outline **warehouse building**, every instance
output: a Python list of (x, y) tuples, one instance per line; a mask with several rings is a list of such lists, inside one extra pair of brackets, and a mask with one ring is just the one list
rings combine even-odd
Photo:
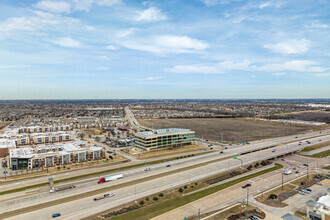
[(87, 146), (80, 142), (74, 142), (72, 143), (60, 144), (56, 144), (40, 146), (33, 148), (22, 148), (14, 149), (10, 150), (9, 167), (13, 170), (30, 169), (42, 167), (49, 167), (68, 164), (77, 163), (87, 161), (98, 160), (106, 156), (102, 147), (91, 146)]
[(170, 128), (168, 129), (162, 129), (149, 131), (139, 132), (135, 134), (135, 145), (136, 147), (145, 151), (154, 150), (164, 148), (171, 148), (190, 144), (194, 141), (195, 133), (195, 132), (189, 129), (174, 128)]

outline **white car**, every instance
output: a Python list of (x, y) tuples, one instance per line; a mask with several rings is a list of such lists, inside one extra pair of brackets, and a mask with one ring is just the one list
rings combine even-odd
[(104, 197), (110, 197), (115, 196), (115, 193), (111, 193), (107, 194), (104, 194)]

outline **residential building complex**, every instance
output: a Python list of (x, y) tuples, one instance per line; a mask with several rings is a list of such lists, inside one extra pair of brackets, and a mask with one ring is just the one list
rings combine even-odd
[(139, 132), (135, 134), (135, 145), (136, 147), (145, 151), (153, 150), (163, 148), (171, 148), (179, 146), (191, 144), (194, 140), (195, 134), (195, 132), (189, 129), (171, 128), (167, 129), (162, 129), (149, 131)]
[(33, 148), (22, 148), (14, 149), (10, 150), (9, 167), (13, 170), (30, 169), (42, 167), (50, 167), (55, 166), (82, 162), (96, 160), (104, 158), (105, 154), (102, 147), (91, 146), (87, 146), (80, 142), (72, 142), (74, 143), (56, 144), (40, 146)]

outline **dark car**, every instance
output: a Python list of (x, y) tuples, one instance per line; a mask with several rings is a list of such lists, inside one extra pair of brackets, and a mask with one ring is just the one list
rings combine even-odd
[(220, 150), (220, 154), (223, 154), (225, 152), (221, 151)]
[(243, 186), (242, 187), (242, 188), (246, 188), (251, 186), (251, 184), (247, 183), (249, 184), (247, 184)]
[(61, 216), (61, 214), (59, 213), (54, 213), (52, 216), (52, 218), (55, 218)]
[(165, 166), (167, 167), (171, 167), (171, 165), (169, 164), (167, 165)]

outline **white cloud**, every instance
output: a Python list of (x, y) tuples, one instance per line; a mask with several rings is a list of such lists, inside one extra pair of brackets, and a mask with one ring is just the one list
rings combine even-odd
[(126, 41), (127, 40), (118, 42), (124, 47), (131, 49), (150, 52), (158, 54), (177, 53), (193, 53), (200, 52), (207, 48), (208, 48), (208, 44), (202, 41), (190, 38), (186, 36), (160, 35), (162, 36), (155, 36), (145, 39), (138, 39)]
[(223, 73), (220, 71), (215, 67), (211, 66), (193, 65), (178, 65), (171, 68), (167, 69), (168, 72), (177, 73), (189, 73), (206, 74), (214, 74)]
[(106, 48), (106, 49), (111, 50), (117, 50), (118, 48), (114, 46), (110, 45), (109, 44)]
[(73, 0), (74, 5), (74, 9), (76, 10), (80, 10), (89, 11), (90, 9), (93, 5), (94, 4), (98, 6), (105, 6), (110, 7), (108, 6), (118, 5), (123, 3), (122, 0)]
[(143, 80), (150, 81), (157, 80), (163, 78), (161, 77), (148, 77)]
[(153, 7), (151, 7), (143, 11), (139, 12), (138, 11), (138, 16), (134, 18), (134, 20), (139, 21), (145, 21), (149, 22), (165, 20), (167, 19), (167, 16), (166, 16), (162, 13), (160, 9)]
[(269, 7), (271, 4), (271, 2), (266, 2), (259, 5), (260, 10), (261, 9), (267, 7)]
[(169, 69), (167, 69), (167, 71), (175, 73), (192, 73), (213, 74), (218, 74), (225, 73), (232, 70), (239, 70), (246, 71), (250, 70), (254, 68), (253, 66), (250, 66), (250, 62), (247, 60), (242, 61), (244, 62), (239, 62), (237, 63), (229, 61), (225, 61), (212, 65), (205, 66), (207, 65), (178, 65), (173, 67)]
[(314, 76), (321, 77), (325, 77), (330, 76), (330, 73), (315, 73)]
[(265, 71), (269, 71), (273, 72), (273, 71), (277, 72), (286, 71), (305, 72), (322, 72), (328, 69), (323, 67), (317, 66), (319, 65), (317, 62), (308, 60), (294, 60), (292, 61), (287, 62), (280, 64), (269, 64), (258, 68), (258, 70)]
[(268, 44), (264, 45), (264, 47), (278, 53), (287, 54), (297, 54), (307, 52), (309, 48), (311, 42), (308, 40), (304, 39), (298, 40), (293, 39), (291, 40), (290, 40), (282, 42), (275, 44)]
[(276, 73), (272, 73), (272, 75), (277, 76), (282, 76), (287, 74), (282, 72), (278, 72)]
[(45, 1), (41, 1), (36, 4), (35, 3), (35, 7), (44, 11), (46, 11), (54, 13), (70, 13), (71, 11), (71, 6), (69, 3), (62, 1), (51, 1), (43, 0)]
[(81, 47), (81, 43), (80, 42), (73, 39), (69, 37), (65, 37), (67, 38), (60, 38), (56, 40), (52, 41), (53, 43), (58, 45), (62, 47), (67, 47), (74, 48)]

